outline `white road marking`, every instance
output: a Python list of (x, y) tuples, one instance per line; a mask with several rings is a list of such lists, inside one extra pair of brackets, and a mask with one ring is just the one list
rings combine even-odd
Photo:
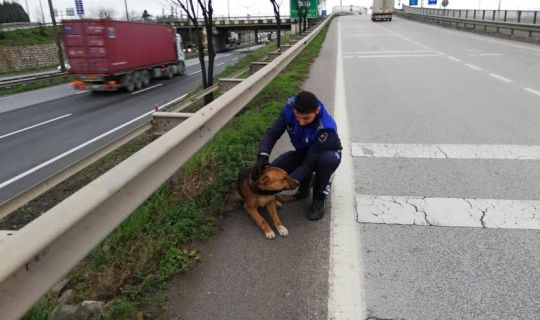
[(433, 52), (430, 50), (389, 50), (387, 51), (369, 51), (349, 52), (345, 52), (342, 54), (353, 54), (360, 55), (369, 54), (367, 55), (374, 54), (387, 54), (406, 53), (424, 53)]
[(480, 53), (477, 55), (482, 56), (501, 56), (504, 54), (494, 53)]
[[(354, 198), (351, 190), (354, 190), (354, 177), (352, 167), (352, 158), (347, 151), (343, 152), (341, 164), (335, 173), (334, 186), (332, 192), (330, 229), (330, 257), (328, 311), (328, 319), (337, 320), (366, 319), (366, 305), (362, 290), (363, 276), (359, 254), (360, 250), (359, 228), (356, 222), (356, 215), (354, 204)], [(340, 137), (343, 145), (349, 145), (349, 138), (347, 121), (346, 100), (344, 81), (341, 38), (341, 18), (338, 22), (338, 29), (335, 95), (335, 120), (340, 126)]]
[(367, 143), (353, 143), (351, 147), (352, 155), (356, 157), (389, 158), (416, 158), (439, 159), (478, 159), (519, 160), (540, 160), (540, 146), (520, 145), (496, 145), (452, 144), (389, 144)]
[(85, 90), (78, 92), (74, 93), (74, 95), (76, 95), (84, 93), (90, 92), (90, 90)]
[(492, 73), (490, 73), (490, 76), (497, 79), (508, 83), (512, 82), (511, 80), (496, 74)]
[(214, 65), (217, 67), (225, 64), (226, 63), (220, 63), (218, 64)]
[(388, 32), (392, 34), (405, 40), (423, 48), (431, 51), (431, 48), (427, 46), (426, 45), (411, 39), (405, 36), (395, 32), (387, 28), (380, 25), (376, 25), (379, 27), (386, 30)]
[(357, 204), (358, 222), (373, 223), (442, 226), (492, 228), (529, 229), (540, 229), (540, 201), (534, 200), (469, 199), (463, 198), (437, 198), (392, 196), (356, 195)]
[(65, 114), (65, 115), (52, 119), (33, 125), (16, 131), (0, 136), (0, 139), (6, 138), (6, 137), (32, 129), (58, 120), (71, 116), (73, 114)]
[(540, 96), (540, 91), (535, 90), (531, 88), (524, 88), (524, 90), (534, 94)]
[(240, 58), (233, 58), (232, 61), (236, 61)]
[(461, 60), (452, 56), (448, 56), (449, 59), (454, 61), (457, 62), (461, 62)]
[(343, 56), (344, 59), (352, 59), (356, 57), (353, 56)]
[(483, 69), (475, 65), (469, 64), (464, 64), (467, 66), (473, 69), (481, 71), (479, 70), (481, 70)]
[(158, 83), (160, 84), (157, 84), (153, 86), (148, 87), (144, 89), (133, 92), (130, 94), (136, 95), (134, 94), (138, 94), (151, 89), (164, 85), (162, 83)]
[[(79, 150), (127, 126), (153, 113), (155, 111), (152, 110), (127, 122), (108, 131), (84, 143), (73, 148), (30, 169), (4, 182), (0, 183), (0, 189), (1, 189), (31, 174)], [(170, 103), (166, 103), (157, 108), (160, 110), (167, 106)], [(180, 99), (186, 95), (180, 97), (172, 101)]]
[(202, 70), (198, 70), (198, 71), (191, 73), (188, 74), (188, 76), (189, 76), (202, 72)]
[(357, 56), (355, 57), (359, 59), (370, 58), (397, 58), (420, 57), (438, 57), (441, 55), (435, 54), (401, 54), (399, 55), (367, 55)]

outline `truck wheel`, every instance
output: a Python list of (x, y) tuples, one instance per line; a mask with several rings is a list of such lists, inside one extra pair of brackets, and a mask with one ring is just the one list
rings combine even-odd
[(147, 87), (149, 85), (150, 81), (150, 76), (148, 70), (144, 70), (141, 72), (142, 80), (143, 87)]
[(185, 63), (182, 61), (178, 63), (178, 69), (179, 71), (178, 70), (179, 75), (183, 75), (185, 72)]
[(134, 86), (136, 90), (140, 90), (142, 87), (143, 86), (142, 77), (141, 73), (138, 71), (136, 71), (133, 76), (133, 78)]
[(168, 66), (166, 71), (165, 73), (165, 77), (169, 79), (172, 79), (174, 76), (174, 72), (172, 66)]
[(129, 92), (133, 92), (135, 88), (133, 76), (131, 73), (130, 73), (123, 76), (121, 82), (125, 89)]

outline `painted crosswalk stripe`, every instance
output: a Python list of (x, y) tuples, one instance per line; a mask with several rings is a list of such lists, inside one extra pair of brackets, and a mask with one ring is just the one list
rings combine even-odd
[(463, 198), (438, 198), (366, 195), (356, 194), (358, 221), (364, 223), (375, 223), (434, 226), (472, 227), (487, 228), (532, 229), (540, 229), (540, 201), (534, 200), (469, 199)]
[(540, 160), (540, 146), (534, 145), (492, 145), (446, 144), (388, 144), (366, 143), (351, 143), (352, 155), (356, 157), (391, 158), (418, 158), (441, 159), (484, 159), (515, 160)]

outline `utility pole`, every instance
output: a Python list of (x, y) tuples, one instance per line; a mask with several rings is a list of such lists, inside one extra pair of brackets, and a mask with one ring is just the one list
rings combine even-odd
[(499, 0), (498, 3), (498, 11), (502, 10), (501, 9), (501, 0)]
[(130, 21), (129, 16), (127, 2), (127, 0), (124, 0), (125, 5), (126, 17), (127, 21)]
[(49, 8), (54, 31), (56, 39), (56, 42), (58, 54), (58, 58), (60, 63), (62, 73), (66, 71), (66, 69), (63, 54), (60, 38), (60, 32), (58, 32), (58, 29), (56, 23), (53, 6), (52, 4), (52, 0), (48, 0)]
[(42, 22), (45, 23), (45, 19), (42, 5), (41, 0), (39, 0), (40, 7), (42, 16)]

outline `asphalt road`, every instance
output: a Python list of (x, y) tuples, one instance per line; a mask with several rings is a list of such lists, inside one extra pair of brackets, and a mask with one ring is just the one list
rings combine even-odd
[[(63, 85), (0, 98), (0, 203), (8, 199), (103, 146), (110, 141), (149, 119), (150, 115), (142, 116), (155, 108), (190, 92), (203, 84), (198, 59), (187, 60), (185, 75), (168, 80), (153, 81), (148, 88), (131, 93), (117, 92), (93, 94), (87, 91), (77, 91), (67, 85)], [(234, 64), (241, 57), (252, 48), (218, 54), (215, 61), (215, 72), (219, 73), (228, 65)]]
[[(517, 160), (518, 154), (506, 154), (503, 161), (496, 157), (508, 146), (536, 146), (540, 144), (540, 76), (540, 47), (408, 21), (397, 17), (390, 23), (374, 23), (364, 15), (341, 17), (333, 21), (322, 49), (303, 88), (315, 92), (335, 114), (345, 151), (343, 161), (335, 177), (331, 202), (324, 220), (309, 222), (304, 215), (310, 201), (287, 204), (280, 212), (283, 223), (289, 230), (289, 237), (266, 241), (239, 205), (228, 210), (220, 232), (201, 247), (202, 263), (191, 272), (177, 276), (170, 287), (168, 312), (161, 319), (392, 319), (417, 320), (440, 319), (538, 319), (540, 313), (538, 227), (539, 205), (523, 220), (526, 228), (463, 228), (440, 223), (431, 225), (398, 224), (390, 218), (381, 223), (364, 223), (369, 213), (384, 215), (379, 209), (389, 209), (393, 204), (357, 206), (362, 196), (387, 196), (437, 200), (431, 207), (415, 208), (429, 220), (433, 210), (444, 210), (446, 224), (468, 213), (447, 203), (469, 199), (483, 199), (495, 209), (497, 201), (509, 201), (514, 205), (540, 200), (540, 164), (538, 160)], [(427, 145), (451, 145), (455, 147), (488, 145), (494, 157), (439, 159), (416, 156), (361, 156), (352, 152), (352, 146), (359, 143), (405, 146), (408, 151)], [(408, 208), (394, 200), (396, 216), (406, 216)], [(272, 154), (289, 149), (286, 141), (281, 141)], [(509, 205), (507, 211), (509, 220), (517, 209)], [(492, 212), (485, 208), (483, 218)]]

